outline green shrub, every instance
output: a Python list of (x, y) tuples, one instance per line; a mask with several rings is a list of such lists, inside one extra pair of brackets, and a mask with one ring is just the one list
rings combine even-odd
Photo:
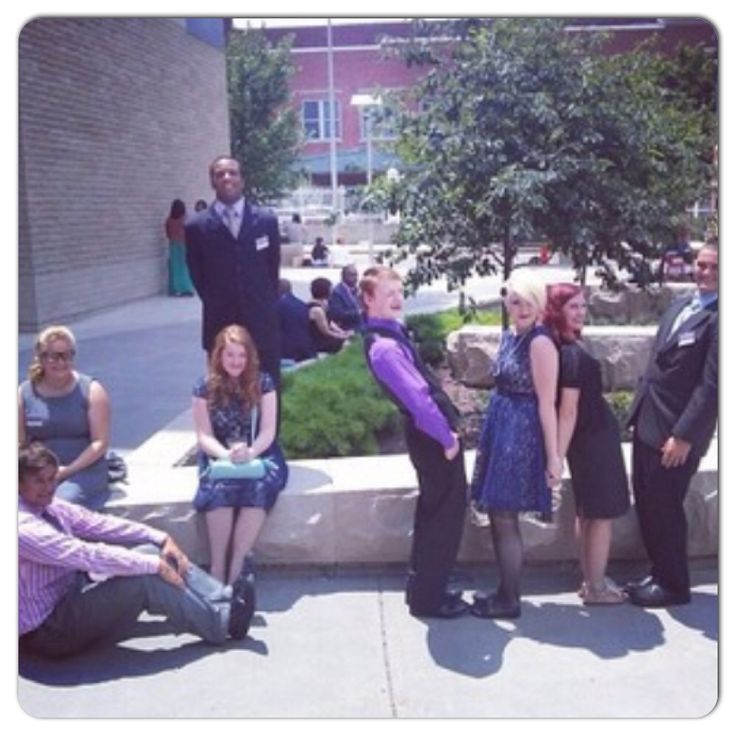
[(622, 441), (631, 441), (632, 437), (631, 430), (626, 426), (626, 422), (634, 395), (632, 391), (618, 391), (604, 395), (609, 404), (619, 424), (619, 429)]
[(399, 419), (398, 411), (376, 384), (365, 363), (362, 344), (360, 340), (343, 351), (297, 371), (283, 375), (282, 415), (280, 441), (288, 458), (305, 457), (322, 457), (377, 454), (378, 446), (375, 437), (376, 432), (397, 428)]

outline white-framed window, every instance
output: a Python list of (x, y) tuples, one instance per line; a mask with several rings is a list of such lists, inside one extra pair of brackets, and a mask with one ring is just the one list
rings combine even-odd
[(369, 122), (370, 124), (371, 140), (392, 140), (397, 138), (395, 113), (392, 107), (385, 105), (370, 105), (361, 108), (360, 123), (360, 135), (362, 142), (367, 139)]
[(322, 99), (320, 100), (305, 100), (302, 104), (302, 122), (306, 137), (309, 141), (319, 141), (330, 140), (332, 135), (333, 117), (335, 121), (335, 136), (338, 141), (341, 137), (340, 105), (336, 100), (334, 106), (335, 115), (331, 117), (329, 100)]

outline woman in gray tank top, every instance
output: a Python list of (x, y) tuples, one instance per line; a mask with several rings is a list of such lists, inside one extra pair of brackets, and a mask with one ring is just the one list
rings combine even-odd
[(27, 380), (19, 387), (19, 442), (40, 441), (60, 458), (57, 497), (97, 510), (104, 506), (110, 495), (105, 455), (108, 448), (110, 411), (107, 393), (98, 380), (73, 370), (76, 343), (72, 332), (64, 326), (51, 326), (42, 331), (37, 338)]

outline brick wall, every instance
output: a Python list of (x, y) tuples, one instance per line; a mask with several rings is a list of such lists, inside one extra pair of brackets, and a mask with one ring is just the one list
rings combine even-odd
[(180, 21), (164, 18), (40, 18), (26, 24), (19, 36), (19, 330), (32, 331), (52, 322), (61, 322), (128, 301), (166, 291), (166, 240), (162, 227), (173, 198), (182, 198), (191, 212), (195, 199), (211, 197), (207, 168), (210, 159), (229, 150), (229, 137), (224, 52), (188, 35)]

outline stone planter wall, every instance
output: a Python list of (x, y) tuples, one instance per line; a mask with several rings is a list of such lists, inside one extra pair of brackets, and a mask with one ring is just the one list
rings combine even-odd
[[(592, 355), (601, 362), (604, 391), (634, 390), (648, 362), (656, 330), (654, 326), (617, 327), (613, 326), (592, 326), (585, 329), (583, 342)], [(451, 333), (447, 340), (448, 358), (454, 378), (471, 387), (489, 388), (493, 386), (493, 373), (501, 335), (501, 327), (470, 325)]]
[[(583, 341), (590, 353), (602, 363), (604, 390), (609, 391), (634, 389), (647, 364), (659, 317), (674, 297), (693, 291), (694, 286), (675, 284), (645, 292), (630, 287), (621, 292), (608, 292), (597, 289), (591, 291), (588, 297), (589, 313), (593, 321), (605, 320), (614, 324), (589, 326), (585, 328)], [(471, 387), (490, 388), (493, 384), (492, 376), (502, 328), (468, 325), (450, 334), (447, 341), (448, 357), (454, 378)]]

